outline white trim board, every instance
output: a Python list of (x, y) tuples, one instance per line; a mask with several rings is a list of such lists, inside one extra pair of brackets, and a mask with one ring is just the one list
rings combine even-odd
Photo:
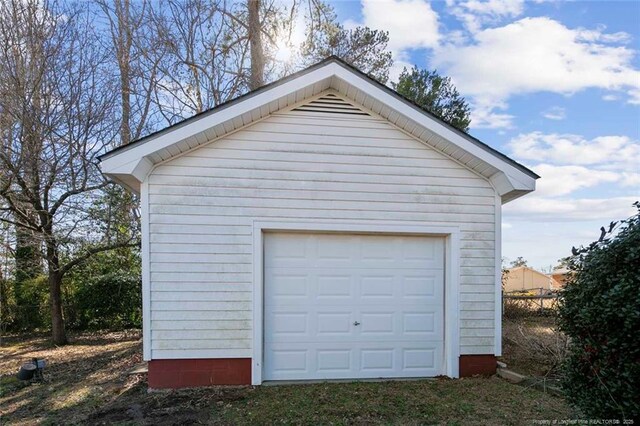
[(150, 247), (149, 204), (149, 189), (148, 180), (145, 179), (141, 184), (140, 193), (141, 234), (141, 265), (142, 269), (141, 273), (142, 283), (142, 320), (143, 342), (143, 360), (148, 361), (152, 359), (151, 338), (151, 297), (150, 274)]
[(451, 378), (459, 378), (460, 333), (459, 328), (459, 276), (460, 254), (460, 228), (451, 226), (428, 226), (385, 223), (335, 222), (283, 221), (254, 221), (253, 226), (253, 336), (251, 372), (253, 385), (262, 385), (264, 314), (263, 302), (264, 298), (264, 232), (362, 233), (371, 234), (439, 236), (445, 237), (445, 336), (444, 373)]

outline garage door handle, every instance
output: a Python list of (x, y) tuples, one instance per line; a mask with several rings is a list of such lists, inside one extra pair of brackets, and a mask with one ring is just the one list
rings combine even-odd
[(355, 326), (361, 325), (360, 324), (360, 322), (356, 321), (352, 324)]

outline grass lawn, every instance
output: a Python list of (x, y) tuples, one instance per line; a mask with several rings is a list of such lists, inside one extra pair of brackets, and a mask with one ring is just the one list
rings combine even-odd
[[(436, 379), (432, 380), (344, 383), (251, 387), (220, 387), (188, 390), (147, 392), (145, 374), (127, 375), (128, 371), (140, 361), (141, 344), (138, 332), (74, 336), (71, 345), (60, 348), (49, 347), (45, 337), (16, 336), (4, 339), (0, 355), (0, 412), (2, 424), (166, 424), (478, 424), (531, 424), (534, 419), (568, 419), (573, 414), (562, 399), (536, 390), (511, 384), (499, 378)], [(49, 364), (45, 372), (46, 383), (26, 385), (13, 379), (19, 365), (35, 356), (46, 358)]]

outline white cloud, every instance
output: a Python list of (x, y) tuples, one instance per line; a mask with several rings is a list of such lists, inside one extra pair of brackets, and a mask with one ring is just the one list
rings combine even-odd
[[(429, 1), (419, 0), (362, 0), (362, 6), (363, 24), (373, 29), (389, 31), (389, 48), (397, 54), (406, 49), (419, 48), (432, 48), (437, 46), (440, 38), (438, 14), (431, 7)], [(353, 21), (346, 21), (345, 26), (350, 28), (359, 24)]]
[(484, 26), (488, 24), (496, 24), (501, 20), (507, 18), (513, 18), (521, 15), (524, 9), (524, 0), (487, 0), (483, 1), (477, 0), (465, 0), (461, 1), (447, 0), (447, 4), (450, 13), (458, 18), (463, 24), (467, 30), (473, 33), (477, 32)]
[(598, 165), (604, 169), (614, 169), (631, 172), (640, 170), (640, 141), (635, 141), (626, 136), (601, 136), (588, 140), (581, 136), (572, 134), (547, 134), (540, 132), (534, 132), (519, 135), (510, 141), (507, 145), (517, 159), (544, 162), (550, 162), (555, 164)]
[[(602, 27), (591, 30), (569, 28), (557, 21), (544, 17), (522, 19), (502, 27), (481, 30), (473, 35), (473, 42), (465, 46), (442, 44), (435, 48), (432, 64), (445, 74), (451, 76), (460, 92), (472, 99), (473, 108), (484, 110), (483, 116), (490, 116), (494, 110), (504, 109), (506, 101), (513, 95), (546, 91), (565, 94), (570, 94), (589, 88), (598, 88), (613, 91), (624, 91), (628, 93), (630, 103), (640, 103), (640, 72), (631, 65), (636, 51), (620, 44), (626, 39), (618, 33), (608, 35)], [(472, 123), (473, 127), (492, 125), (482, 122)], [(497, 124), (504, 126), (510, 125), (510, 120), (503, 120)]]
[(582, 41), (592, 42), (613, 43), (613, 44), (620, 43), (629, 43), (632, 39), (631, 35), (625, 32), (609, 33), (605, 33), (606, 27), (605, 25), (599, 24), (595, 30), (585, 29), (581, 28), (577, 30), (578, 39)]
[(555, 196), (565, 196), (577, 190), (596, 187), (602, 184), (618, 184), (623, 187), (640, 187), (640, 142), (625, 136), (601, 136), (589, 140), (581, 136), (572, 134), (546, 134), (539, 131), (525, 134), (521, 134), (512, 139), (507, 145), (512, 155), (519, 160), (532, 164), (539, 163), (531, 167), (542, 177), (538, 182), (534, 197)]
[[(631, 187), (636, 189), (636, 190), (640, 189), (640, 173), (628, 172), (623, 172), (622, 175), (621, 184), (626, 187)], [(639, 198), (640, 200), (640, 195)]]
[(361, 0), (362, 8), (363, 22), (359, 23), (348, 19), (344, 24), (346, 28), (353, 28), (359, 25), (364, 25), (377, 30), (387, 31), (389, 35), (388, 49), (392, 52), (394, 62), (389, 74), (389, 81), (396, 82), (404, 67), (410, 68), (413, 66), (409, 61), (408, 49), (435, 48), (440, 41), (439, 22), (439, 16), (431, 7), (430, 2), (423, 0)]
[(542, 116), (548, 119), (553, 120), (564, 120), (566, 117), (566, 109), (558, 106), (554, 106), (542, 112)]
[(506, 110), (506, 104), (502, 108), (496, 104), (492, 105), (486, 105), (482, 103), (476, 103), (472, 101), (470, 102), (471, 110), (470, 115), (472, 127), (477, 128), (485, 128), (492, 129), (509, 128), (513, 127), (512, 123), (515, 116), (502, 112), (495, 111), (498, 109)]
[(633, 105), (640, 105), (640, 89), (636, 88), (632, 89), (630, 89), (628, 93), (629, 97), (628, 103), (632, 104)]
[(540, 197), (525, 197), (504, 206), (505, 215), (514, 219), (519, 217), (531, 221), (550, 221), (554, 222), (573, 221), (590, 221), (594, 220), (611, 221), (629, 217), (634, 211), (633, 202), (637, 201), (637, 197), (623, 197), (588, 199), (559, 199)]
[(622, 179), (622, 175), (618, 173), (609, 171), (595, 170), (581, 166), (574, 166), (570, 165), (562, 166), (558, 166), (547, 164), (541, 164), (533, 167), (534, 171), (541, 176), (536, 185), (535, 197), (560, 196), (568, 195), (577, 190), (596, 187), (601, 184), (618, 182)]

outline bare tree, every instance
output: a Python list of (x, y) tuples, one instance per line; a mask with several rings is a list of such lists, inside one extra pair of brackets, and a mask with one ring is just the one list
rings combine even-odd
[(61, 284), (65, 274), (95, 253), (137, 243), (136, 227), (132, 225), (131, 230), (113, 229), (103, 233), (104, 227), (96, 226), (94, 214), (90, 207), (109, 183), (103, 179), (95, 164), (95, 158), (114, 137), (119, 126), (112, 107), (118, 103), (112, 75), (104, 66), (108, 53), (96, 40), (95, 27), (85, 6), (70, 7), (53, 1), (33, 0), (6, 0), (0, 4), (0, 128), (0, 220), (22, 230), (28, 230), (41, 248), (48, 276), (51, 309), (53, 342), (60, 345), (66, 342), (62, 304)]
[(265, 65), (265, 61), (263, 49), (262, 32), (262, 27), (260, 18), (261, 0), (247, 0), (248, 20), (247, 27), (250, 41), (251, 61), (251, 70), (250, 89), (254, 90), (264, 85)]
[(359, 26), (352, 29), (345, 29), (338, 21), (334, 10), (330, 5), (319, 0), (307, 0), (305, 22), (305, 40), (300, 48), (300, 58), (297, 65), (303, 67), (317, 62), (331, 55), (337, 56), (369, 75), (383, 83), (387, 82), (390, 68), (393, 62), (391, 52), (386, 48), (389, 41), (388, 33), (380, 30), (373, 30), (364, 26)]
[(226, 6), (219, 1), (199, 0), (166, 0), (152, 7), (151, 16), (154, 32), (162, 49), (162, 57), (158, 62), (158, 75), (152, 96), (153, 106), (168, 125), (238, 96), (246, 91), (248, 86), (248, 73), (246, 67), (249, 55), (247, 33), (237, 20), (230, 17), (237, 13), (232, 12), (228, 15), (221, 12)]
[(137, 0), (132, 3), (130, 0), (98, 0), (100, 15), (106, 17), (108, 24), (108, 33), (104, 38), (119, 78), (120, 115), (120, 136), (119, 145), (125, 145), (138, 138), (146, 131), (153, 129), (153, 98), (154, 87), (158, 82), (159, 64), (164, 55), (164, 48), (154, 29), (152, 19), (152, 3), (148, 0)]

